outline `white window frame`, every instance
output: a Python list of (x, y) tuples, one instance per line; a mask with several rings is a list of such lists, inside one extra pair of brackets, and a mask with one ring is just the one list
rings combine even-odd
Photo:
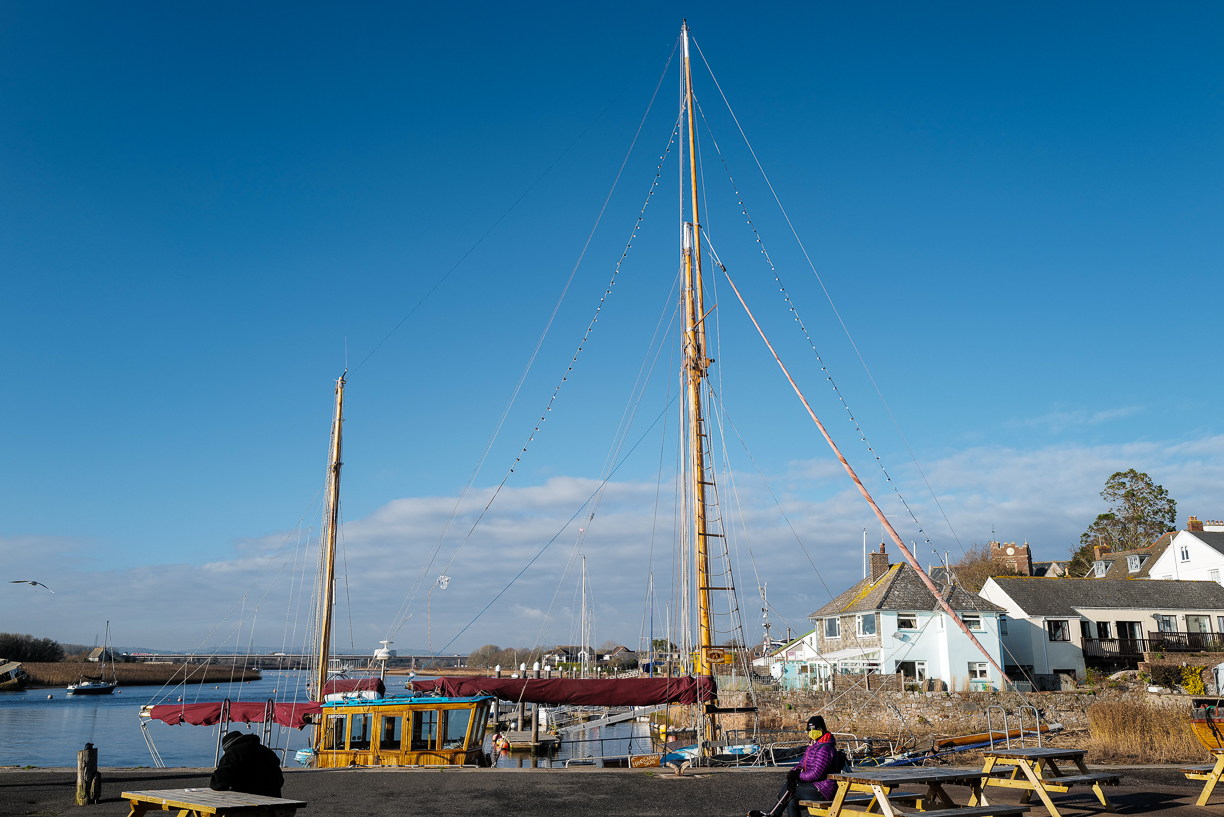
[[(899, 613), (897, 617), (897, 630), (915, 630), (919, 629), (918, 624), (918, 613)], [(903, 620), (913, 622), (908, 625), (903, 624)]]
[(1131, 555), (1127, 557), (1128, 572), (1133, 573), (1139, 571), (1141, 565), (1141, 561), (1139, 555)]
[(968, 665), (970, 680), (989, 680), (989, 664), (986, 662), (969, 662)]
[(975, 613), (971, 614), (962, 614), (960, 619), (965, 623), (966, 627), (972, 631), (983, 631), (984, 627), (982, 617), (980, 614)]
[[(856, 614), (856, 631), (858, 636), (875, 636), (878, 632), (878, 628), (876, 625), (875, 613)], [(872, 632), (866, 632), (864, 626), (864, 621), (871, 621)]]
[(1189, 548), (1187, 544), (1182, 544), (1179, 549), (1180, 562), (1185, 563), (1190, 562), (1190, 555)]
[(1217, 583), (1220, 583), (1220, 571), (1217, 569), (1213, 569), (1209, 571), (1209, 579)]
[[(824, 619), (824, 637), (827, 639), (840, 639), (840, 619), (836, 617), (833, 617)], [(829, 630), (833, 630), (832, 634)]]

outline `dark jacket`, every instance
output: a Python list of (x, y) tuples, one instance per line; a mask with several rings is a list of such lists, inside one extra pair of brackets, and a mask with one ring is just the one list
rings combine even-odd
[(210, 781), (210, 788), (219, 791), (233, 791), (279, 798), (284, 780), (277, 754), (261, 744), (258, 735), (248, 734), (231, 741), (226, 747), (223, 755)]

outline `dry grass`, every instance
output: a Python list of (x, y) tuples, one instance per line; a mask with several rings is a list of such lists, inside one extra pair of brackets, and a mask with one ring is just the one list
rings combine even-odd
[(1090, 727), (1089, 749), (1091, 760), (1128, 761), (1147, 763), (1183, 763), (1201, 759), (1209, 759), (1209, 753), (1194, 735), (1189, 724), (1190, 713), (1188, 703), (1178, 706), (1157, 706), (1143, 700), (1121, 699), (1092, 705), (1087, 711)]
[[(126, 686), (143, 685), (160, 685), (166, 683), (182, 683), (186, 672), (186, 683), (218, 683), (236, 681), (258, 680), (261, 676), (260, 671), (220, 665), (195, 665), (144, 663), (116, 664), (114, 670), (120, 685)], [(59, 662), (55, 663), (31, 662), (22, 665), (30, 677), (30, 686), (61, 687), (75, 682), (83, 675), (96, 676), (103, 675), (101, 664), (85, 662)], [(107, 681), (112, 676), (107, 666), (105, 674)]]

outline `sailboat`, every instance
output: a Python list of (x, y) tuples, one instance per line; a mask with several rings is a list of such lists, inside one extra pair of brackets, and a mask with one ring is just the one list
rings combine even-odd
[[(117, 687), (117, 676), (114, 665), (114, 658), (109, 639), (109, 622), (107, 622), (102, 651), (102, 673), (97, 676), (82, 675), (76, 683), (70, 684), (67, 688), (67, 693), (71, 695), (94, 695), (111, 694)], [(109, 682), (104, 679), (107, 662), (111, 668), (112, 680)]]

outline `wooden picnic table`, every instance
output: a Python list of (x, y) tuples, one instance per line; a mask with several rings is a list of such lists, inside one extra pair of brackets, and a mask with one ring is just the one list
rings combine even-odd
[[(891, 767), (848, 770), (828, 777), (839, 785), (833, 801), (799, 801), (815, 817), (842, 817), (848, 815), (871, 815), (875, 817), (909, 817), (915, 814), (930, 817), (1014, 817), (1028, 810), (1028, 806), (974, 804), (980, 793), (982, 775), (976, 769), (960, 768)], [(958, 807), (943, 788), (944, 784), (966, 785), (973, 789), (975, 799), (966, 807)], [(925, 786), (925, 792), (897, 792), (898, 787)], [(913, 805), (922, 811), (905, 811), (897, 807), (902, 804)]]
[[(987, 804), (986, 789), (990, 787), (1022, 789), (1021, 803), (1028, 803), (1035, 792), (1052, 817), (1062, 817), (1049, 795), (1054, 792), (1065, 793), (1074, 785), (1090, 785), (1097, 798), (1107, 811), (1113, 813), (1115, 809), (1103, 791), (1102, 785), (1119, 785), (1120, 775), (1109, 773), (1091, 773), (1083, 761), (1086, 750), (1045, 747), (1041, 748), (995, 749), (983, 752), (986, 759), (982, 773), (981, 784), (970, 803)], [(1056, 764), (1067, 761), (1074, 763), (1080, 774), (1065, 775)]]
[(1217, 784), (1224, 775), (1224, 749), (1213, 749), (1212, 752), (1215, 757), (1214, 764), (1186, 767), (1181, 770), (1187, 779), (1206, 781), (1198, 799), (1196, 805), (1201, 807), (1206, 806)]
[(150, 810), (178, 811), (178, 817), (204, 817), (208, 815), (244, 817), (294, 817), (296, 810), (307, 806), (307, 802), (289, 799), (269, 797), (230, 791), (216, 791), (206, 788), (155, 790), (124, 792), (121, 796), (130, 802), (131, 807), (128, 817), (140, 817)]

